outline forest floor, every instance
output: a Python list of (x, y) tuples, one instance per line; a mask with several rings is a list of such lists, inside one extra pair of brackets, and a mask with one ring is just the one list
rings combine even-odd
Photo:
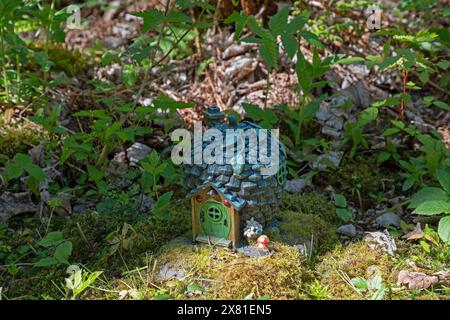
[[(291, 16), (309, 10), (308, 28), (324, 44), (317, 47), (304, 39), (298, 49), (308, 61), (361, 56), (362, 60), (334, 63), (316, 80), (327, 82), (310, 90), (313, 97), (326, 96), (310, 120), (301, 123), (302, 141), (296, 141), (281, 105), (297, 106), (305, 101), (299, 87), (298, 57), (291, 58), (279, 47), (278, 68), (269, 68), (257, 45), (235, 39), (235, 25), (217, 22), (217, 13), (207, 30), (194, 28), (185, 34), (182, 28), (158, 39), (158, 51), (148, 72), (138, 55), (150, 53), (145, 33), (155, 39), (159, 34), (143, 31), (142, 19), (131, 14), (151, 8), (167, 9), (157, 1), (116, 1), (81, 9), (84, 28), (67, 31), (64, 42), (44, 47), (52, 70), (47, 73), (36, 55), (24, 67), (27, 83), (39, 88), (34, 78), (52, 79), (42, 91), (14, 101), (0, 103), (0, 299), (450, 299), (450, 244), (437, 229), (439, 220), (450, 212), (443, 210), (437, 215), (413, 215), (421, 190), (439, 189), (439, 201), (449, 204), (449, 181), (442, 182), (450, 170), (450, 116), (448, 104), (448, 8), (437, 1), (424, 8), (420, 1), (402, 1), (403, 10), (393, 1), (381, 1), (381, 34), (367, 29), (367, 0), (353, 6), (340, 2), (299, 1), (292, 4)], [(191, 209), (180, 168), (170, 164), (170, 132), (177, 127), (191, 128), (193, 121), (203, 120), (203, 111), (210, 105), (218, 105), (224, 112), (279, 128), (289, 156), (289, 174), (279, 211), (264, 233), (270, 237), (269, 256), (250, 257), (230, 249), (192, 243)], [(389, 50), (384, 31), (391, 28), (408, 35), (417, 35), (418, 30), (435, 30), (440, 42), (413, 40), (401, 49), (414, 51), (417, 66), (378, 69), (370, 64)], [(26, 44), (27, 50), (42, 51), (42, 36), (31, 32), (22, 37), (36, 40)], [(246, 115), (245, 103), (267, 107), (255, 115)], [(166, 112), (157, 109), (161, 102), (177, 102), (176, 107)], [(195, 21), (204, 14), (199, 8), (185, 10)], [(274, 14), (248, 12), (267, 21)], [(144, 174), (139, 164), (142, 159), (152, 165)], [(434, 64), (425, 73), (422, 58)], [(409, 98), (400, 104), (399, 95), (405, 90)], [(42, 168), (44, 179), (40, 180), (35, 166)], [(170, 193), (170, 203), (159, 201)], [(377, 109), (375, 117), (364, 112)], [(151, 171), (162, 164), (163, 172)], [(229, 9), (218, 6), (218, 13)], [(243, 36), (252, 36), (246, 29)]]

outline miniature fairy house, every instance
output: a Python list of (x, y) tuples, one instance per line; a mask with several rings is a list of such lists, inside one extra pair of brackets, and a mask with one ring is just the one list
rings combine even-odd
[[(283, 145), (276, 140), (279, 147), (279, 169), (273, 174), (268, 175), (262, 174), (261, 169), (269, 165), (259, 162), (251, 164), (246, 161), (242, 164), (224, 162), (224, 164), (205, 164), (207, 163), (185, 165), (186, 185), (190, 192), (192, 206), (193, 236), (196, 241), (236, 248), (246, 221), (252, 218), (265, 226), (270, 223), (278, 207), (287, 173), (286, 162), (286, 153)], [(224, 115), (217, 106), (207, 108), (205, 115), (210, 128), (217, 129), (225, 135), (226, 129), (253, 129), (257, 131), (262, 129), (255, 124), (247, 121), (238, 123), (235, 117), (229, 116), (228, 123), (224, 122)], [(242, 157), (248, 154), (250, 150), (256, 148), (246, 139)], [(202, 141), (200, 151), (193, 148), (194, 152), (201, 152), (211, 141)], [(271, 131), (260, 131), (267, 135), (268, 140), (272, 140)]]

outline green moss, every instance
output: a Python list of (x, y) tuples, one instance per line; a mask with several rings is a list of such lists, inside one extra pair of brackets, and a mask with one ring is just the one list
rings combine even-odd
[(324, 185), (332, 185), (335, 190), (340, 193), (344, 193), (346, 197), (358, 204), (360, 201), (367, 204), (372, 201), (368, 196), (384, 190), (384, 185), (383, 178), (380, 172), (379, 167), (375, 161), (377, 160), (370, 158), (356, 157), (352, 159), (345, 158), (340, 166), (334, 171), (320, 174), (317, 182)]
[(335, 233), (335, 227), (317, 215), (301, 213), (287, 210), (288, 211), (281, 211), (277, 216), (280, 220), (280, 224), (277, 230), (276, 228), (269, 229), (268, 235), (271, 239), (289, 244), (289, 245), (300, 244), (313, 244), (314, 253), (322, 251), (327, 248), (333, 243), (337, 241), (337, 237)]
[[(77, 50), (68, 50), (64, 45), (60, 44), (50, 44), (48, 50), (48, 54), (49, 60), (54, 63), (53, 68), (54, 71), (63, 71), (69, 76), (73, 77), (81, 74), (86, 72), (89, 68), (91, 64), (91, 60), (89, 57)], [(44, 43), (38, 43), (36, 44), (32, 44), (30, 45), (33, 50), (44, 50)]]
[(309, 215), (316, 215), (327, 221), (331, 223), (338, 223), (339, 220), (335, 212), (335, 208), (334, 204), (323, 196), (314, 192), (303, 194), (302, 195), (296, 194), (284, 193), (282, 197), (281, 208), (283, 210), (287, 210)]
[[(79, 261), (87, 265), (94, 270), (101, 270), (113, 274), (119, 272), (126, 271), (129, 266), (141, 264), (145, 258), (147, 252), (151, 253), (157, 251), (163, 245), (172, 239), (189, 231), (191, 227), (191, 219), (188, 201), (183, 201), (179, 203), (175, 203), (169, 208), (170, 220), (162, 220), (152, 216), (146, 217), (138, 216), (132, 212), (114, 215), (102, 214), (95, 212), (88, 212), (72, 216), (68, 216), (60, 223), (64, 228), (64, 233), (73, 243), (74, 250), (72, 256), (72, 261)], [(124, 223), (131, 224), (134, 232), (130, 230), (126, 237), (132, 238), (133, 243), (130, 249), (123, 252), (121, 258), (118, 252), (110, 255), (111, 246), (105, 239), (107, 235), (118, 230), (121, 231)], [(124, 260), (127, 262), (125, 266)]]
[[(326, 287), (330, 298), (333, 299), (360, 299), (362, 298), (352, 287), (346, 280), (357, 277), (367, 278), (371, 266), (376, 266), (380, 272), (383, 282), (389, 285), (395, 284), (398, 271), (396, 264), (393, 258), (379, 250), (371, 250), (364, 241), (347, 245), (339, 245), (332, 251), (327, 253), (321, 258), (316, 270), (319, 276), (322, 287)], [(389, 294), (384, 297), (389, 298)]]
[[(187, 284), (201, 284), (207, 291), (197, 299), (243, 299), (251, 293), (255, 299), (266, 296), (272, 299), (297, 299), (302, 297), (300, 289), (309, 275), (303, 267), (298, 250), (275, 242), (272, 247), (274, 251), (272, 255), (261, 258), (248, 258), (235, 254), (228, 250), (203, 245), (195, 251), (191, 246), (180, 246), (170, 247), (163, 251), (157, 258), (159, 266), (167, 266), (185, 269), (186, 275), (183, 281), (159, 281), (158, 286), (168, 286), (167, 291), (177, 298), (186, 298), (179, 294)], [(199, 282), (199, 278), (205, 281)]]
[(25, 126), (18, 128), (10, 126), (6, 126), (1, 125), (0, 130), (0, 154), (4, 154), (10, 158), (14, 157), (15, 154), (20, 153), (24, 153), (26, 154), (31, 147), (39, 144), (42, 140), (47, 139), (47, 135), (39, 127), (35, 126)]

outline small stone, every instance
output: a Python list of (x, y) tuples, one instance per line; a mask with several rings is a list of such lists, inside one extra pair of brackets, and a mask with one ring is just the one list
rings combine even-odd
[(150, 153), (151, 149), (150, 147), (141, 143), (134, 143), (132, 146), (127, 149), (127, 154), (129, 161), (133, 163), (137, 163), (144, 158)]
[(185, 276), (185, 270), (169, 266), (166, 263), (159, 271), (156, 275), (157, 279), (160, 281), (166, 281), (174, 278), (180, 280)]
[(388, 212), (384, 214), (378, 217), (377, 217), (375, 221), (378, 225), (387, 227), (388, 226), (393, 226), (397, 228), (399, 228), (401, 223), (401, 220), (399, 216), (392, 212)]
[(356, 235), (356, 227), (352, 224), (347, 224), (339, 227), (336, 231), (339, 234), (344, 235), (350, 237), (355, 237)]
[(299, 193), (303, 191), (303, 190), (307, 185), (306, 181), (303, 179), (292, 179), (294, 180), (290, 180), (286, 181), (286, 183), (284, 187), (285, 190), (290, 193)]

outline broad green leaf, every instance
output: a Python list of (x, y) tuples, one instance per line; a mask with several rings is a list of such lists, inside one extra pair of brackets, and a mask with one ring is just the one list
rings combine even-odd
[(54, 258), (60, 263), (68, 263), (68, 259), (72, 253), (72, 243), (69, 241), (64, 241), (64, 242), (57, 246), (54, 254)]
[(441, 239), (445, 242), (450, 242), (450, 216), (447, 216), (440, 219), (438, 227), (438, 233)]
[(43, 238), (38, 242), (38, 244), (44, 247), (56, 246), (57, 245), (63, 240), (63, 233), (59, 231), (54, 231), (56, 232), (51, 232), (49, 233)]
[(391, 156), (392, 155), (388, 152), (387, 152), (384, 151), (380, 153), (377, 159), (378, 164), (379, 163), (382, 163), (388, 160)]
[(36, 267), (46, 267), (56, 265), (58, 264), (58, 260), (57, 260), (53, 257), (46, 257), (41, 259), (33, 265)]
[(38, 166), (34, 164), (31, 163), (24, 167), (24, 170), (33, 177), (39, 182), (41, 182), (45, 180), (45, 175), (43, 170)]
[(418, 207), (423, 203), (427, 201), (446, 201), (448, 198), (447, 194), (442, 189), (434, 187), (425, 187), (416, 193), (412, 196), (411, 201), (408, 207), (414, 209)]
[(351, 220), (352, 216), (351, 212), (349, 210), (341, 208), (336, 208), (336, 212), (338, 216), (342, 221), (347, 222)]
[(413, 211), (414, 214), (427, 215), (435, 215), (443, 213), (450, 213), (450, 203), (446, 201), (440, 200), (433, 200), (429, 201), (424, 202)]
[(442, 109), (448, 111), (450, 111), (450, 108), (448, 104), (442, 101), (437, 100), (433, 102), (433, 104)]
[(23, 174), (23, 170), (22, 167), (17, 165), (13, 163), (8, 163), (5, 167), (5, 171), (9, 179), (14, 179), (18, 178)]
[(347, 207), (347, 202), (345, 197), (341, 194), (336, 194), (334, 197), (334, 201), (336, 206), (343, 208)]
[(437, 169), (436, 172), (436, 176), (439, 182), (445, 191), (450, 195), (450, 173), (448, 170), (444, 169)]

